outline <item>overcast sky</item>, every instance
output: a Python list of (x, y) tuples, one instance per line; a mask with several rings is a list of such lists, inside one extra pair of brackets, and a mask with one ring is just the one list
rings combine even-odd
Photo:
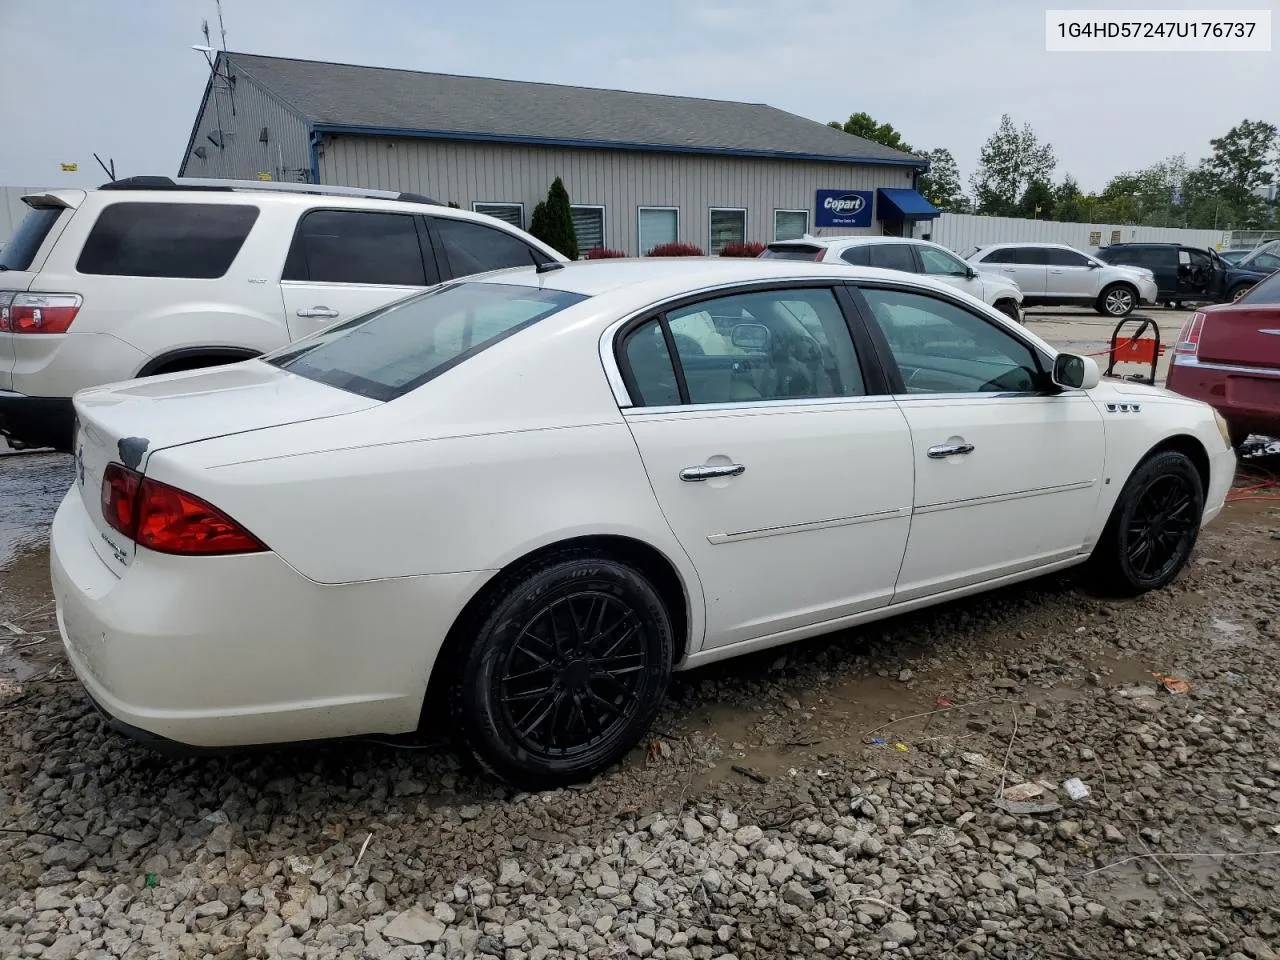
[[(1191, 164), (1210, 151), (1208, 141), (1244, 118), (1280, 123), (1280, 52), (1221, 54), (1073, 54), (1045, 52), (1045, 7), (1123, 9), (1140, 3), (1038, 3), (1021, 0), (651, 0), (474, 0), (462, 3), (440, 0), (223, 0), (228, 48), (233, 51), (768, 103), (824, 123), (862, 110), (897, 127), (916, 149), (945, 146), (954, 152), (967, 185), (981, 146), (1006, 111), (1054, 145), (1059, 161), (1055, 179), (1070, 171), (1086, 189), (1099, 189), (1111, 175), (1184, 152)], [(3, 73), (0, 77), (0, 185), (97, 185), (103, 178), (91, 154), (114, 157), (118, 174), (176, 173), (209, 68), (191, 45), (201, 43), (200, 22), (207, 17), (217, 36), (214, 0), (0, 0)], [(1239, 0), (1230, 7), (1268, 9), (1280, 30), (1280, 0)], [(61, 161), (78, 162), (79, 173), (60, 173)], [(1197, 4), (1163, 0), (1158, 6), (1194, 9)]]

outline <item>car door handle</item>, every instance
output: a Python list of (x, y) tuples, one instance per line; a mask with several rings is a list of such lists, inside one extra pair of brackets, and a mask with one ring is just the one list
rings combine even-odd
[(681, 470), (679, 475), (682, 480), (688, 482), (697, 482), (715, 478), (739, 476), (745, 472), (745, 465), (734, 463), (728, 464), (704, 465), (688, 467)]
[(945, 444), (932, 446), (928, 449), (927, 454), (929, 458), (938, 459), (944, 459), (954, 455), (966, 455), (975, 451), (975, 446), (970, 443), (960, 443), (958, 444)]
[(301, 318), (335, 318), (339, 316), (339, 311), (333, 309), (322, 305), (318, 305), (310, 308), (300, 309), (296, 311), (296, 315)]

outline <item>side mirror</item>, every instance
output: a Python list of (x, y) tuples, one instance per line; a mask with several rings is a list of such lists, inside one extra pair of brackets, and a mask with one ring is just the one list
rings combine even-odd
[(1090, 260), (1087, 265), (1089, 269), (1097, 269), (1101, 268), (1102, 264), (1096, 261)]
[(738, 323), (732, 327), (730, 338), (733, 345), (741, 349), (752, 351), (767, 351), (771, 338), (769, 328), (765, 325), (753, 323)]
[(1065, 389), (1091, 389), (1100, 382), (1100, 372), (1096, 363), (1092, 358), (1066, 353), (1058, 353), (1054, 360), (1051, 377), (1054, 384)]
[(966, 279), (972, 280), (977, 278), (978, 274), (974, 268), (970, 266), (971, 267), (966, 267), (965, 275)]

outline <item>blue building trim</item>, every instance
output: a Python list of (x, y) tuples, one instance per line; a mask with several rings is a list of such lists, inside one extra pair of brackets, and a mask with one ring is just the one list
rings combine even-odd
[[(675, 153), (766, 159), (778, 159), (911, 167), (918, 170), (927, 167), (927, 160), (916, 158), (897, 159), (760, 150), (581, 139), (571, 139), (456, 131), (415, 130), (385, 127), (314, 123), (312, 128), (315, 135), (336, 134), (498, 143), (533, 146), (620, 150), (632, 152)], [(315, 149), (313, 144), (313, 164), (318, 171)]]
[(322, 134), (318, 132), (315, 125), (311, 124), (308, 128), (310, 161), (312, 178), (312, 183), (316, 184), (320, 184), (319, 153), (318, 149), (323, 138)]

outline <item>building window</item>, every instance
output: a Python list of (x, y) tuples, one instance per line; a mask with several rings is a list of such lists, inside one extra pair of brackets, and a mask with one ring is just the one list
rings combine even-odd
[(678, 240), (679, 210), (674, 207), (640, 207), (638, 215), (638, 255), (645, 255), (656, 246), (665, 243), (673, 243)]
[(471, 205), (474, 212), (497, 218), (519, 229), (523, 229), (524, 221), (524, 207), (523, 203), (499, 202), (476, 202)]
[(596, 205), (572, 205), (571, 214), (580, 255), (594, 248), (604, 247), (604, 207)]
[(709, 254), (718, 255), (726, 245), (746, 243), (746, 210), (737, 208), (711, 208), (709, 212)]
[(809, 214), (808, 210), (792, 209), (774, 209), (774, 231), (773, 240), (778, 241), (799, 239), (809, 232)]

